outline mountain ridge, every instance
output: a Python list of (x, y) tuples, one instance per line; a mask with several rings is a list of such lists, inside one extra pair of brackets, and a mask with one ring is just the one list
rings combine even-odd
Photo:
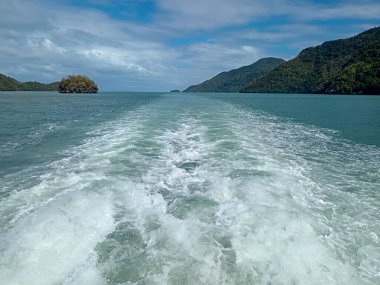
[(58, 86), (59, 82), (47, 83), (47, 84), (34, 81), (21, 82), (13, 78), (0, 73), (0, 91), (56, 91)]
[(252, 82), (240, 90), (240, 92), (249, 93), (310, 93), (333, 94), (380, 94), (380, 27), (376, 27), (349, 38), (325, 42), (315, 47), (310, 47), (303, 50), (295, 58), (284, 63), (274, 69), (266, 75)]
[(253, 80), (262, 76), (263, 76), (285, 61), (285, 60), (279, 58), (270, 57), (266, 58), (263, 58), (257, 61), (252, 64), (228, 71), (222, 72), (212, 78), (205, 81), (199, 84), (190, 86), (182, 92), (238, 92), (246, 85)]

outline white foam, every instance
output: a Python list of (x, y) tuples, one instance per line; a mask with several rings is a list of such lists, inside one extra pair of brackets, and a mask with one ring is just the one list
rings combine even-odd
[[(333, 132), (299, 124), (266, 114), (245, 111), (224, 103), (215, 101), (184, 105), (178, 100), (164, 99), (90, 133), (91, 137), (83, 145), (69, 150), (67, 158), (50, 165), (54, 171), (46, 171), (37, 185), (14, 193), (4, 203), (3, 213), (12, 212), (12, 224), (1, 237), (3, 242), (0, 277), (12, 284), (30, 284), (31, 276), (41, 284), (100, 284), (104, 283), (133, 284), (269, 284), (356, 284), (376, 282), (380, 266), (378, 261), (379, 211), (377, 188), (380, 182), (376, 159), (380, 154), (378, 149), (368, 149), (335, 139)], [(361, 171), (372, 174), (367, 176), (357, 175)], [(353, 185), (358, 191), (348, 191)]]
[[(97, 268), (97, 255), (95, 251), (96, 245), (104, 239), (116, 226), (113, 218), (114, 210), (114, 205), (112, 197), (112, 184), (113, 178), (108, 179), (106, 175), (110, 164), (110, 157), (116, 156), (125, 149), (125, 140), (120, 140), (120, 136), (126, 137), (134, 135), (133, 129), (140, 125), (121, 120), (115, 123), (110, 121), (111, 128), (106, 124), (103, 128), (103, 134), (87, 141), (83, 144), (68, 151), (68, 156), (63, 159), (35, 169), (31, 169), (6, 177), (6, 188), (16, 184), (20, 189), (14, 189), (9, 196), (2, 200), (2, 206), (0, 210), (2, 231), (0, 235), (0, 250), (2, 254), (0, 265), (0, 280), (9, 284), (101, 284), (105, 282)], [(32, 187), (26, 188), (25, 185), (40, 172), (38, 181)], [(19, 174), (30, 174), (25, 177)]]
[[(57, 284), (77, 273), (78, 268), (86, 267), (96, 245), (108, 233), (113, 230), (113, 211), (112, 204), (103, 196), (93, 193), (74, 192), (63, 196), (19, 221), (17, 225), (1, 237), (1, 247), (2, 257), (0, 269), (0, 279), (7, 284)], [(90, 269), (85, 270), (85, 276), (80, 278), (96, 280), (102, 279), (93, 264)]]

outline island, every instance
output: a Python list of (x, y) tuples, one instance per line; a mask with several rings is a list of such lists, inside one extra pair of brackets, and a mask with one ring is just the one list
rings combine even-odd
[(98, 88), (94, 81), (93, 81), (86, 76), (82, 75), (70, 75), (65, 78), (62, 79), (58, 86), (58, 92), (61, 93), (96, 93), (98, 92)]
[(174, 93), (180, 93), (182, 91), (178, 90), (172, 90), (169, 92)]

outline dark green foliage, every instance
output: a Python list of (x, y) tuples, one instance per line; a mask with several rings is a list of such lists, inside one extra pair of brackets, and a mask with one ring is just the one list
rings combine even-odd
[(96, 84), (91, 80), (87, 77), (82, 75), (71, 75), (61, 80), (58, 87), (58, 91), (61, 93), (96, 93), (98, 92), (98, 88)]
[(380, 94), (380, 28), (373, 28), (352, 38), (327, 42), (317, 47), (305, 49), (295, 58), (281, 65), (269, 73), (265, 76), (254, 81), (242, 89), (241, 92), (267, 93), (316, 93), (339, 94)]
[(13, 91), (22, 90), (21, 87), (22, 87), (22, 83), (10, 77), (0, 74), (0, 90), (3, 91)]
[(55, 82), (47, 84), (42, 83), (34, 81), (35, 82), (27, 82), (23, 83), (23, 90), (26, 91), (56, 91), (58, 87), (58, 82)]
[(253, 80), (262, 76), (266, 74), (285, 61), (283, 59), (275, 58), (264, 58), (248, 66), (241, 67), (241, 68), (221, 73), (211, 79), (204, 82), (198, 85), (193, 85), (188, 88), (183, 92), (238, 92), (246, 85)]
[(0, 91), (53, 91), (57, 90), (58, 82), (47, 84), (36, 82), (20, 82), (10, 77), (0, 74)]

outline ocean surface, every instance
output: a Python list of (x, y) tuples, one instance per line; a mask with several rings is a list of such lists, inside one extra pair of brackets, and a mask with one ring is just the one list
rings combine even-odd
[(238, 94), (105, 93), (94, 95), (76, 95), (41, 92), (8, 93), (3, 91), (0, 95), (0, 285), (135, 284), (380, 284), (380, 96), (350, 96)]

